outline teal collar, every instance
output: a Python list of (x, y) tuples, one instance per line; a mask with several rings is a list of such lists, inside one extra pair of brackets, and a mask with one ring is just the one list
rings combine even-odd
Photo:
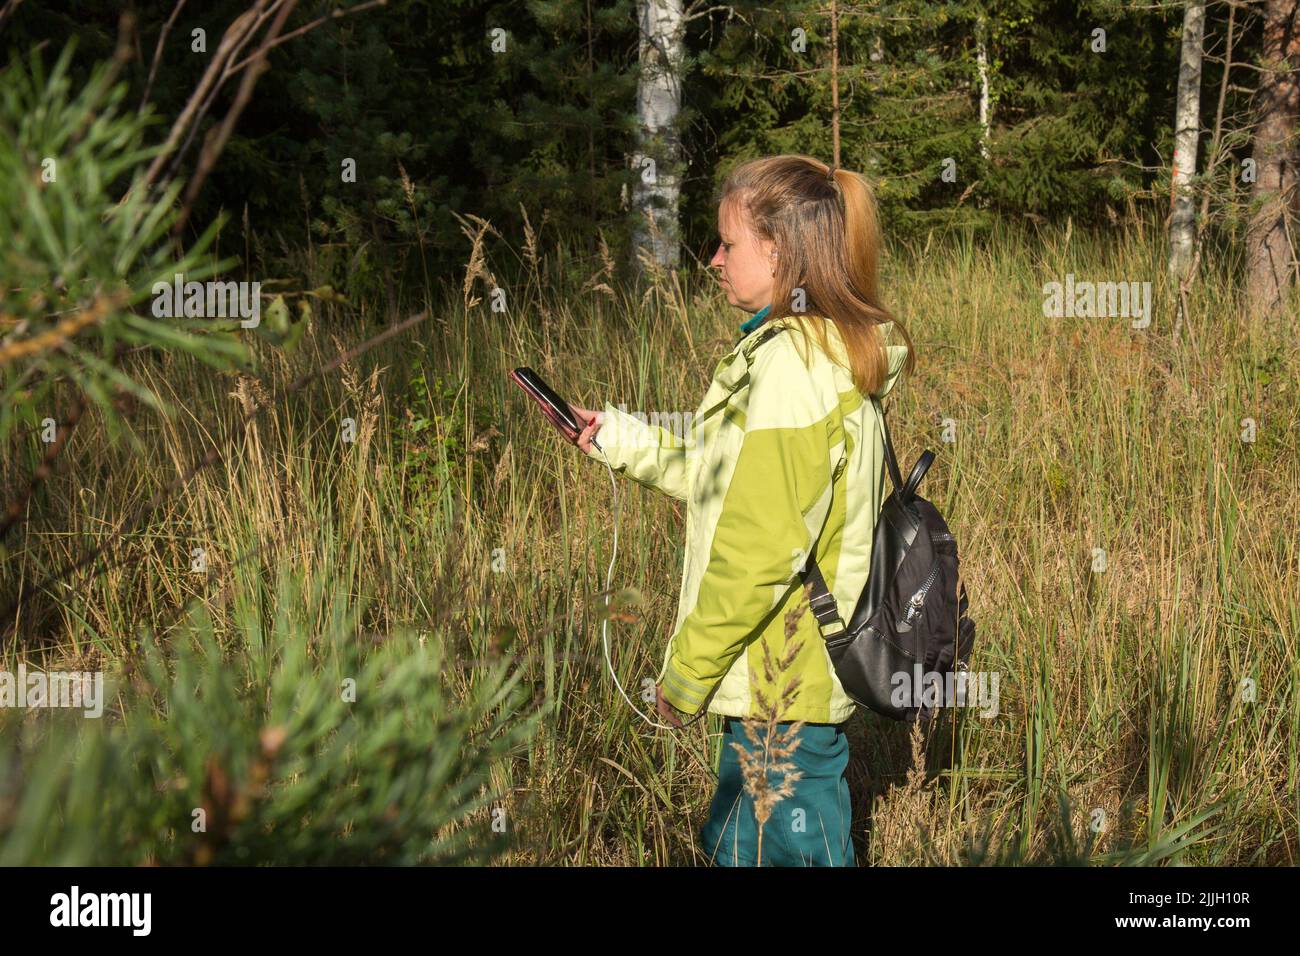
[(771, 307), (769, 304), (748, 320), (741, 324), (740, 329), (742, 336), (747, 335), (759, 326), (763, 322)]

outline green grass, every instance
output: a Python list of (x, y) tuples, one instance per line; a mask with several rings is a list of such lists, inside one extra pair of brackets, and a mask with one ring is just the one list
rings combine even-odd
[[(1157, 229), (1135, 222), (1102, 237), (1059, 228), (1037, 236), (1003, 228), (984, 242), (951, 237), (897, 252), (886, 264), (887, 298), (918, 344), (917, 375), (897, 388), (889, 421), (904, 473), (927, 447), (939, 455), (920, 488), (956, 531), (978, 636), (971, 669), (1000, 672), (999, 716), (954, 715), (925, 742), (919, 774), (906, 728), (862, 712), (851, 723), (858, 858), (869, 862), (1295, 865), (1300, 812), (1300, 537), (1293, 532), (1300, 485), (1297, 348), (1243, 319), (1228, 262), (1215, 260), (1192, 291), (1178, 341)], [(354, 642), (364, 658), (383, 647), (392, 666), (430, 642), (444, 649), (442, 715), (470, 703), (498, 655), (511, 656), (542, 717), (523, 752), (493, 758), (483, 793), (506, 811), (510, 843), (495, 859), (511, 864), (700, 864), (693, 842), (711, 798), (716, 717), (680, 733), (650, 732), (618, 696), (601, 660), (599, 612), (614, 523), (607, 471), (562, 442), (505, 376), (509, 367), (530, 364), (580, 406), (693, 412), (740, 319), (704, 278), (658, 279), (640, 295), (611, 290), (607, 272), (526, 246), (502, 315), (477, 276), (472, 307), (460, 286), (412, 292), (408, 313), (434, 302), (430, 320), (265, 410), (217, 466), (203, 470), (123, 552), (129, 564), (28, 599), (17, 626), (18, 652), (34, 663), (116, 669), (141, 657), (141, 632), (182, 645), (195, 626), (178, 608), (195, 601), (225, 655), (255, 663), (308, 641), (307, 670), (333, 679), (313, 635)], [(83, 422), (0, 568), (0, 596), (8, 597), (71, 558), (236, 427), (237, 381), (183, 357), (137, 360), (136, 372), (176, 408), (172, 416), (135, 415), (140, 449), (109, 443), (95, 419)], [(610, 622), (613, 660), (629, 693), (656, 674), (674, 620), (684, 519), (680, 505), (625, 481), (615, 585), (645, 595), (634, 622)], [(1137, 332), (1123, 319), (1043, 318), (1041, 285), (1070, 272), (1079, 279), (1155, 281), (1153, 324)], [(329, 307), (316, 317), (296, 353), (260, 352), (270, 392), (379, 329), (375, 311)], [(0, 487), (14, 487), (35, 445), (0, 464)], [(299, 607), (277, 580), (282, 569), (321, 600)], [(191, 549), (205, 548), (209, 572), (190, 573)], [(293, 791), (287, 778), (273, 782), (268, 801)], [(0, 795), (0, 834), (15, 816)], [(355, 419), (356, 440), (342, 440), (343, 418)], [(1253, 443), (1240, 438), (1247, 417), (1256, 425)]]

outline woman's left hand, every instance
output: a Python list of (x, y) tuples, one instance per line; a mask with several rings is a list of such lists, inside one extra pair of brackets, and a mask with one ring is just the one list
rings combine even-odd
[(569, 407), (580, 423), (584, 424), (584, 428), (573, 442), (585, 453), (590, 454), (592, 450), (590, 442), (603, 424), (605, 415), (603, 411), (585, 409), (570, 403)]
[(677, 715), (676, 709), (668, 702), (664, 698), (662, 692), (662, 685), (656, 684), (656, 705), (659, 716), (666, 718), (671, 725), (675, 727), (682, 727), (683, 723)]

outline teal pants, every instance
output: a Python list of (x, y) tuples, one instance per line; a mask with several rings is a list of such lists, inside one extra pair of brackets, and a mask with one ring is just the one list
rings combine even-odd
[[(762, 864), (766, 866), (855, 866), (851, 830), (851, 803), (846, 775), (849, 747), (843, 724), (805, 724), (800, 730), (796, 750), (789, 759), (803, 775), (792, 783), (793, 794), (778, 801), (763, 828)], [(698, 836), (705, 856), (719, 866), (756, 866), (758, 853), (758, 830), (753, 801), (744, 788), (739, 756), (732, 744), (741, 743), (749, 753), (755, 749), (737, 718), (726, 717), (718, 769), (718, 787), (711, 804), (709, 815)], [(768, 769), (769, 786), (779, 787), (785, 774)], [(789, 723), (780, 723), (778, 732), (784, 732)]]

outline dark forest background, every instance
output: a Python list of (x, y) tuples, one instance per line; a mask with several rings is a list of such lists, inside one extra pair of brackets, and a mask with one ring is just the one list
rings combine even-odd
[[(428, 272), (442, 275), (460, 263), (468, 245), (455, 213), (474, 212), (511, 237), (522, 233), (525, 213), (542, 237), (571, 245), (576, 269), (595, 259), (601, 236), (615, 250), (627, 247), (637, 213), (627, 201), (635, 180), (637, 31), (635, 0), (528, 2), (390, 0), (385, 6), (330, 21), (278, 47), (194, 212), (195, 231), (221, 210), (235, 219), (222, 244), (249, 249), (249, 268), (266, 269), (286, 247), (315, 242), (336, 273), (362, 292)], [(1182, 6), (1039, 0), (934, 3), (903, 0), (852, 9), (841, 16), (843, 166), (876, 176), (892, 238), (916, 237), (933, 228), (988, 228), (995, 217), (1106, 226), (1141, 201), (1167, 198)], [(714, 191), (729, 165), (748, 155), (796, 151), (830, 159), (829, 20), (823, 4), (793, 0), (779, 4), (739, 2), (689, 21), (681, 133), (685, 170), (680, 218), (686, 256), (706, 263), (716, 244)], [(1, 39), (11, 51), (76, 38), (81, 68), (113, 54), (122, 4), (89, 0), (21, 4)], [(211, 50), (245, 3), (220, 0), (188, 6), (162, 52), (150, 102), (161, 117), (177, 116), (206, 66), (208, 56), (192, 52), (190, 30), (204, 27)], [(175, 5), (169, 0), (134, 3), (140, 22), (137, 57), (123, 70), (134, 100), (142, 95), (159, 30)], [(988, 17), (993, 96), (988, 158), (981, 154), (975, 34), (978, 17)], [(181, 162), (192, 163), (205, 131), (222, 116), (236, 85), (229, 82)], [(1235, 39), (1239, 61), (1258, 43), (1258, 23), (1246, 22)], [(508, 30), (508, 52), (492, 53), (489, 30)], [(797, 27), (807, 31), (807, 53), (792, 54), (789, 39)], [(295, 22), (326, 14), (334, 5), (302, 6)], [(1219, 65), (1205, 63), (1204, 89), (1217, 90)], [(357, 182), (341, 182), (342, 159), (356, 159)], [(1092, 52), (1093, 29), (1106, 29), (1106, 52)], [(946, 158), (956, 161), (955, 182), (939, 176)]]

